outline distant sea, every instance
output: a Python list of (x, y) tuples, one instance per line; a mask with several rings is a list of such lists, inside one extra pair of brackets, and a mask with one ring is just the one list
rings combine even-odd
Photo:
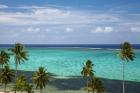
[[(55, 47), (56, 48), (61, 47), (59, 48), (63, 47), (62, 48), (66, 47), (70, 48), (68, 47), (74, 48), (78, 47), (83, 48), (99, 48), (103, 49), (101, 48), (106, 49), (120, 49), (120, 46), (122, 45), (118, 44), (25, 44), (26, 47)], [(9, 44), (0, 44), (0, 47), (11, 47), (15, 45)], [(134, 44), (132, 45), (134, 49), (140, 49), (140, 44)]]

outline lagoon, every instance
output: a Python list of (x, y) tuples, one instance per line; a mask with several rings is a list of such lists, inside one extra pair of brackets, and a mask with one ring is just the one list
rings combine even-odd
[[(81, 71), (87, 59), (92, 61), (94, 65), (93, 70), (94, 70), (97, 77), (110, 79), (121, 80), (122, 80), (122, 61), (117, 55), (118, 51), (119, 53), (118, 49), (104, 49), (78, 48), (60, 48), (36, 47), (28, 47), (27, 49), (29, 53), (29, 60), (24, 63), (18, 66), (19, 71), (20, 70), (29, 71), (35, 71), (37, 70), (39, 66), (44, 66), (47, 70), (49, 72), (54, 74), (58, 77), (61, 78), (65, 78), (69, 76), (81, 76)], [(126, 63), (125, 66), (125, 79), (128, 81), (135, 81), (139, 82), (140, 80), (140, 50), (136, 49), (138, 50), (135, 50), (136, 55), (136, 59), (132, 62)], [(15, 69), (14, 59), (12, 57), (10, 60), (10, 66), (13, 68), (11, 69)], [(5, 49), (7, 48), (1, 48), (0, 50)]]

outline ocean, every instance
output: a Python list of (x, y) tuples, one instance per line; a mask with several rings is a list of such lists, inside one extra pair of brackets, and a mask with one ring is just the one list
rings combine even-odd
[[(29, 53), (29, 60), (24, 63), (20, 64), (18, 68), (19, 70), (32, 71), (36, 71), (40, 65), (46, 68), (48, 72), (55, 74), (57, 77), (64, 78), (71, 76), (81, 76), (81, 71), (84, 65), (87, 60), (91, 60), (92, 61), (94, 65), (93, 70), (95, 71), (95, 75), (98, 77), (105, 78), (109, 79), (122, 80), (122, 60), (116, 55), (118, 54), (120, 45), (114, 44), (109, 44), (103, 45), (105, 44), (97, 45), (83, 45), (85, 44), (79, 45), (58, 45), (54, 44), (56, 45), (25, 45)], [(135, 54), (136, 52), (136, 57), (134, 61), (133, 62), (125, 63), (125, 80), (131, 81), (135, 81), (140, 82), (140, 45), (138, 44), (134, 45), (133, 46)], [(0, 45), (0, 50), (5, 50), (8, 48), (12, 47), (14, 45)], [(14, 60), (12, 56), (10, 60), (10, 65), (13, 70), (15, 67)]]
[[(119, 49), (121, 45), (119, 44), (25, 44), (26, 47), (60, 47), (58, 48), (68, 47), (75, 48), (73, 47), (87, 48), (97, 48), (110, 49)], [(15, 45), (11, 44), (0, 44), (0, 47), (12, 47)], [(133, 48), (136, 49), (140, 49), (140, 44), (133, 44)]]

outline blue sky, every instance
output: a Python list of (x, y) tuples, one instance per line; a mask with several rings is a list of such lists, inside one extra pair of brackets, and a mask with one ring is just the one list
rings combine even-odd
[(19, 42), (26, 44), (119, 44), (125, 41), (130, 41), (128, 42), (140, 44), (140, 0), (0, 0), (0, 44), (11, 44)]

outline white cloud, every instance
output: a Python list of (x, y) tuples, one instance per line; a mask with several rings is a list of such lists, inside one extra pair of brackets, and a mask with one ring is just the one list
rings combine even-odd
[(93, 32), (103, 32), (103, 28), (102, 27), (98, 27), (94, 30), (91, 31)]
[(97, 27), (94, 29), (90, 31), (93, 33), (108, 33), (113, 31), (114, 30), (113, 27)]
[(9, 8), (7, 7), (9, 6), (5, 5), (0, 4), (0, 9), (5, 8)]
[[(0, 14), (0, 23), (3, 24), (3, 23), (7, 24), (26, 25), (43, 24), (94, 24), (106, 22), (118, 22), (120, 19), (117, 15), (101, 13), (92, 13), (84, 11), (65, 10), (61, 9), (46, 7), (40, 8), (42, 7), (33, 6), (36, 8), (26, 8), (32, 12), (9, 12), (1, 11)], [(21, 8), (20, 6), (19, 8)]]
[(66, 28), (66, 32), (73, 32), (73, 29), (68, 27)]
[(131, 27), (130, 30), (131, 28), (131, 32), (140, 32), (140, 27)]
[(112, 32), (114, 29), (111, 27), (105, 27), (104, 32)]
[(40, 28), (36, 28), (30, 27), (26, 29), (28, 30), (26, 31), (31, 32), (40, 32)]
[(47, 7), (37, 6), (33, 5), (31, 6), (24, 6), (18, 7), (16, 8), (28, 9), (42, 9)]

